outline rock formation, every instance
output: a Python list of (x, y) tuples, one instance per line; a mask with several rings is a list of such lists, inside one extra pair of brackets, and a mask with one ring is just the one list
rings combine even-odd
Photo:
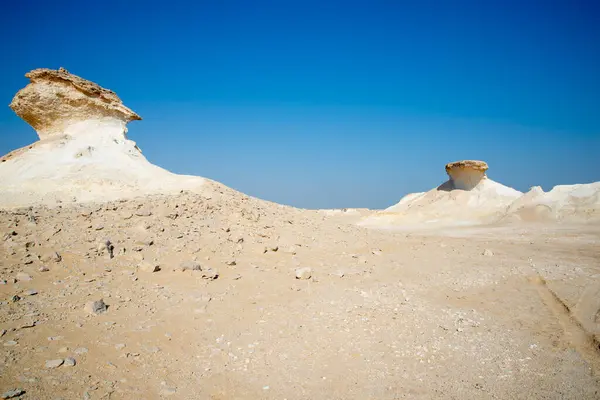
[(486, 179), (486, 172), (489, 168), (486, 162), (474, 160), (463, 160), (450, 163), (447, 164), (445, 168), (452, 182), (453, 188), (465, 190), (471, 190), (476, 186), (484, 179)]
[(41, 68), (29, 72), (25, 76), (30, 79), (30, 83), (16, 94), (10, 105), (11, 109), (34, 128), (42, 140), (54, 135), (61, 134), (67, 130), (69, 126), (82, 121), (109, 118), (127, 123), (133, 120), (141, 120), (140, 116), (124, 105), (115, 93), (96, 84), (74, 75), (63, 68), (56, 70)]
[(522, 193), (487, 178), (486, 173), (488, 166), (484, 161), (465, 160), (450, 163), (446, 165), (445, 169), (450, 178), (447, 182), (427, 192), (409, 194), (402, 198), (397, 204), (364, 219), (359, 224), (369, 226), (394, 226), (403, 225), (413, 227), (417, 226), (464, 225), (474, 225), (496, 221), (514, 200), (520, 197)]
[(32, 81), (16, 94), (10, 107), (36, 130), (40, 140), (31, 145), (12, 152), (0, 159), (0, 207), (48, 204), (67, 201), (72, 202), (106, 201), (157, 194), (177, 193), (183, 190), (199, 191), (201, 187), (204, 194), (208, 189), (204, 184), (208, 181), (201, 177), (176, 175), (150, 163), (142, 154), (136, 143), (126, 138), (127, 122), (141, 119), (137, 114), (125, 106), (115, 93), (77, 76), (73, 75), (62, 68), (58, 70), (36, 69), (25, 75)]

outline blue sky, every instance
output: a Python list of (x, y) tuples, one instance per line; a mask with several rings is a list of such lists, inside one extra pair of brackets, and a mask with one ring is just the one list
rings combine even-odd
[(306, 208), (353, 207), (381, 208), (395, 203), (406, 193), (427, 190), (445, 181), (444, 163), (462, 158), (482, 159), (490, 163), (490, 178), (521, 190), (540, 184), (547, 191), (554, 185), (600, 181), (600, 1), (539, 0), (335, 1), (113, 1), (90, 2), (11, 1), (0, 4), (0, 52), (0, 140), (0, 154), (31, 143), (38, 136), (7, 107), (16, 91), (28, 82), (22, 75), (37, 67), (61, 67), (117, 92), (124, 102), (145, 119), (129, 124), (129, 137), (137, 142), (149, 160), (174, 172), (205, 176), (257, 197)]

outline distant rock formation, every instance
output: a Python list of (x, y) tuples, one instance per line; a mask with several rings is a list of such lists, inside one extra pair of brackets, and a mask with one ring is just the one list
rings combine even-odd
[(404, 197), (396, 204), (362, 220), (359, 225), (372, 226), (419, 226), (423, 227), (445, 225), (475, 225), (496, 221), (513, 201), (521, 196), (521, 192), (491, 180), (486, 175), (489, 166), (484, 161), (464, 160), (446, 164), (445, 168), (450, 179), (441, 185), (427, 192), (409, 194)]
[(481, 180), (486, 179), (486, 172), (489, 168), (486, 162), (474, 160), (463, 160), (450, 163), (447, 164), (445, 168), (455, 189), (471, 190), (480, 183)]
[(373, 227), (419, 229), (430, 227), (472, 225), (478, 225), (495, 223), (560, 221), (577, 223), (598, 222), (600, 218), (600, 182), (587, 184), (565, 185), (555, 186), (550, 192), (544, 192), (541, 187), (534, 187), (525, 194), (487, 178), (488, 163), (469, 159), (448, 163), (445, 168), (450, 180), (427, 192), (407, 194), (396, 204), (386, 209), (362, 218), (358, 225)]
[(41, 139), (45, 139), (53, 135), (64, 133), (70, 125), (83, 121), (109, 118), (114, 119), (127, 123), (133, 120), (141, 120), (140, 116), (124, 105), (115, 93), (96, 84), (72, 74), (62, 67), (56, 70), (42, 68), (31, 71), (24, 76), (30, 79), (30, 83), (16, 94), (9, 107), (18, 115), (35, 129)]

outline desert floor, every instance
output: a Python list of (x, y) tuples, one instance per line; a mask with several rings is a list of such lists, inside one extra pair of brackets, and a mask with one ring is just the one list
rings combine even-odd
[[(515, 225), (427, 230), (371, 230), (353, 225), (353, 218), (291, 208), (250, 198), (224, 187), (207, 196), (188, 194), (94, 205), (64, 204), (60, 207), (0, 211), (0, 327), (0, 394), (16, 388), (25, 391), (21, 399), (495, 399), (600, 399), (600, 355), (598, 329), (600, 314), (600, 225)], [(109, 307), (98, 315), (86, 309), (86, 303), (102, 299)], [(311, 279), (296, 279), (297, 269), (309, 267)], [(180, 271), (190, 265), (203, 269)]]

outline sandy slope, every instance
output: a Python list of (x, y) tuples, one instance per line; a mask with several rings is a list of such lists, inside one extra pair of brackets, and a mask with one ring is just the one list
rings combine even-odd
[[(600, 356), (591, 344), (600, 306), (594, 302), (594, 289), (600, 282), (599, 230), (588, 228), (477, 228), (448, 230), (419, 235), (359, 228), (317, 211), (300, 210), (254, 199), (221, 186), (210, 196), (189, 193), (99, 204), (64, 204), (58, 208), (37, 207), (0, 213), (4, 237), (0, 243), (0, 278), (8, 281), (0, 287), (0, 331), (7, 330), (0, 339), (0, 392), (15, 388), (25, 390), (24, 399), (163, 399), (355, 399), (560, 398), (597, 399), (600, 392)], [(193, 261), (220, 274), (216, 280), (205, 279), (202, 271), (179, 271), (183, 262)], [(85, 303), (102, 298), (109, 306), (106, 312), (96, 315), (86, 312)], [(74, 357), (77, 365), (47, 369), (45, 361)], [(296, 268), (311, 267), (311, 280), (297, 280)], [(114, 247), (112, 259), (103, 245), (108, 238)], [(571, 315), (561, 303), (581, 312)], [(585, 331), (577, 321), (587, 321)], [(157, 264), (162, 270), (149, 272)]]

